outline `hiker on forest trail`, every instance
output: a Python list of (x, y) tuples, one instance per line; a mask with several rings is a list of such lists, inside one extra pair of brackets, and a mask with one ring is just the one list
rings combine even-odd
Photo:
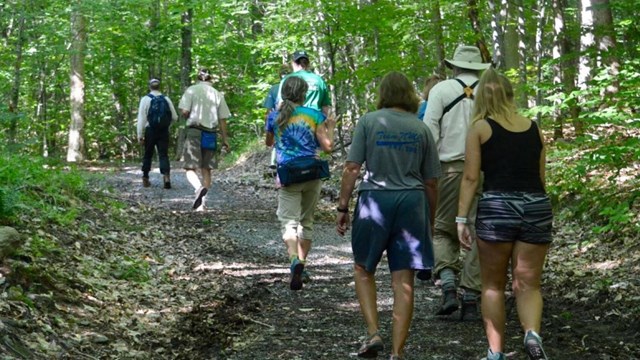
[[(277, 117), (268, 122), (265, 142), (267, 146), (275, 146), (278, 178), (282, 185), (278, 191), (278, 204), (277, 215), (281, 225), (282, 237), (286, 246), (290, 263), (290, 290), (300, 290), (303, 286), (305, 266), (312, 244), (315, 209), (320, 196), (322, 177), (328, 177), (328, 163), (319, 159), (317, 155), (318, 149), (330, 153), (332, 149), (335, 123), (335, 119), (331, 116), (327, 118), (317, 110), (302, 106), (309, 85), (301, 78), (293, 76), (285, 80), (281, 89), (283, 99)], [(317, 171), (320, 165), (324, 165), (324, 175)]]
[[(266, 110), (265, 119), (265, 129), (266, 127), (270, 116), (275, 116), (277, 109), (277, 101), (280, 88), (280, 82), (276, 84), (272, 85), (263, 103), (263, 108), (267, 109)], [(284, 65), (281, 68), (279, 73), (280, 81), (289, 73), (290, 72), (288, 66)], [(276, 148), (272, 149), (270, 163), (269, 168), (275, 168), (275, 149)]]
[(170, 164), (168, 153), (170, 133), (169, 128), (171, 123), (177, 120), (178, 116), (171, 100), (160, 92), (160, 80), (154, 78), (149, 81), (150, 93), (141, 98), (139, 106), (137, 121), (137, 138), (144, 148), (142, 168), (142, 183), (145, 188), (150, 186), (149, 174), (155, 150), (157, 148), (160, 172), (163, 176), (164, 189), (171, 189), (170, 174)]
[[(463, 290), (460, 320), (479, 320), (478, 307), (478, 299), (481, 287), (476, 243), (472, 243), (468, 249), (463, 246), (465, 253), (461, 272), (459, 267), (460, 245), (457, 236), (455, 220), (465, 156), (465, 141), (471, 117), (474, 90), (481, 70), (487, 69), (491, 64), (483, 63), (479, 49), (474, 46), (459, 46), (455, 51), (453, 59), (444, 61), (453, 71), (455, 78), (443, 81), (434, 86), (430, 93), (424, 120), (436, 141), (443, 174), (438, 183), (438, 206), (436, 214), (434, 242), (435, 262), (434, 276), (440, 280), (443, 296), (442, 304), (435, 315), (450, 315), (459, 308), (456, 280), (456, 274), (460, 271), (460, 286)], [(469, 215), (470, 227), (475, 219), (475, 202)]]
[(414, 294), (414, 274), (416, 270), (430, 269), (434, 262), (431, 240), (437, 195), (437, 179), (441, 173), (435, 142), (426, 126), (414, 119), (420, 101), (411, 82), (400, 72), (390, 72), (380, 82), (377, 110), (361, 117), (356, 126), (350, 150), (344, 167), (337, 211), (337, 233), (343, 236), (351, 224), (349, 213), (349, 202), (362, 166), (366, 166), (364, 176), (358, 188), (358, 197), (353, 216), (352, 249), (354, 259), (355, 287), (361, 310), (367, 326), (367, 338), (357, 353), (359, 357), (372, 358), (385, 348), (378, 317), (375, 272), (382, 255), (386, 251), (393, 289), (392, 354), (391, 359), (401, 359), (413, 314)]
[(294, 76), (302, 78), (308, 85), (307, 93), (305, 97), (304, 106), (321, 111), (325, 116), (329, 116), (331, 109), (331, 99), (329, 95), (329, 91), (326, 83), (321, 76), (309, 70), (310, 67), (309, 56), (307, 52), (303, 50), (298, 50), (293, 53), (291, 65), (293, 70), (293, 72), (285, 77), (280, 84), (280, 90), (278, 96), (277, 104), (279, 104), (282, 99), (282, 85), (288, 77)]
[(433, 75), (425, 80), (422, 92), (421, 94), (422, 100), (419, 106), (417, 114), (419, 120), (423, 120), (425, 112), (427, 107), (429, 94), (432, 88), (438, 83), (445, 79), (439, 75)]
[[(507, 78), (490, 68), (482, 76), (478, 86), (471, 127), (467, 138), (464, 171), (456, 220), (458, 237), (461, 244), (468, 246), (473, 242), (477, 242), (482, 282), (482, 315), (489, 344), (487, 360), (505, 360), (505, 289), (510, 261), (512, 276), (512, 289), (516, 299), (517, 310), (524, 332), (524, 343), (525, 351), (531, 360), (547, 360), (539, 334), (541, 325), (543, 302), (541, 291), (541, 275), (549, 245), (552, 240), (552, 209), (550, 201), (545, 192), (545, 153), (543, 136), (536, 123), (517, 113), (512, 86)], [(485, 174), (482, 182), (483, 192), (478, 204), (475, 236), (469, 225), (476, 190), (480, 183), (481, 171)]]
[[(198, 83), (189, 87), (185, 92), (180, 100), (179, 107), (186, 120), (186, 137), (182, 156), (187, 179), (194, 188), (196, 194), (192, 208), (198, 211), (205, 210), (206, 195), (212, 183), (212, 170), (218, 167), (219, 156), (221, 148), (228, 152), (230, 148), (228, 137), (226, 120), (231, 116), (223, 94), (213, 87), (211, 73), (206, 69), (200, 69), (197, 76)], [(202, 182), (198, 176), (196, 169), (201, 169)]]

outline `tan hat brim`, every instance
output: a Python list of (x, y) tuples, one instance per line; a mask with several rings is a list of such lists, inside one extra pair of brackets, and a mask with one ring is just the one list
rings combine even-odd
[(488, 69), (491, 65), (490, 63), (479, 63), (471, 62), (459, 61), (449, 60), (445, 59), (445, 63), (450, 67), (453, 66), (464, 69), (473, 70), (484, 70)]

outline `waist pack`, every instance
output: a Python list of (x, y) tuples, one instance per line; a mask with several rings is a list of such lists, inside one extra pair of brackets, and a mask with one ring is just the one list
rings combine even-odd
[(328, 162), (314, 157), (304, 157), (294, 159), (284, 164), (277, 164), (277, 172), (281, 185), (284, 186), (320, 179), (326, 179), (330, 177)]
[(215, 151), (217, 147), (217, 136), (216, 132), (211, 132), (201, 131), (201, 148), (207, 150)]

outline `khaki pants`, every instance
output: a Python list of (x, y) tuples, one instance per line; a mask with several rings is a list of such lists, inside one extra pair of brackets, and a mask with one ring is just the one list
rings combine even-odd
[[(461, 250), (455, 220), (458, 210), (458, 204), (464, 161), (456, 161), (448, 163), (441, 163), (443, 175), (438, 182), (438, 204), (435, 223), (435, 231), (433, 243), (435, 260), (435, 273), (437, 277), (439, 272), (447, 267), (457, 273), (461, 270), (460, 279), (460, 286), (469, 289), (477, 291), (481, 291), (480, 271), (477, 247), (475, 240), (469, 251)], [(467, 217), (473, 229), (477, 208), (478, 194), (475, 195)], [(460, 259), (462, 255), (462, 269), (460, 269)]]
[(321, 187), (321, 180), (313, 180), (302, 183), (294, 184), (280, 188), (278, 192), (278, 203), (277, 216), (281, 224), (281, 228), (283, 236), (283, 241), (299, 239), (304, 240), (312, 240), (314, 223), (314, 215), (317, 203), (320, 197)]

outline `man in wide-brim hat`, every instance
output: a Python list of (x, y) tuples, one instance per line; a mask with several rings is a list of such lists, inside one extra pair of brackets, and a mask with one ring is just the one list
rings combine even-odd
[[(442, 303), (436, 314), (441, 316), (452, 315), (460, 306), (457, 295), (456, 277), (460, 275), (459, 284), (463, 291), (460, 315), (461, 320), (479, 320), (478, 300), (481, 288), (479, 263), (476, 243), (466, 252), (462, 266), (459, 262), (460, 247), (455, 220), (457, 212), (460, 185), (464, 164), (465, 142), (473, 108), (473, 92), (481, 71), (490, 67), (491, 63), (484, 63), (478, 47), (461, 45), (456, 48), (453, 58), (445, 60), (445, 64), (453, 70), (454, 78), (440, 82), (433, 87), (429, 95), (427, 110), (423, 120), (427, 125), (436, 141), (443, 174), (438, 183), (438, 207), (436, 213), (433, 242), (435, 262), (434, 276), (440, 279), (443, 296)], [(468, 217), (469, 221), (475, 220), (476, 197), (471, 207), (472, 210)]]

